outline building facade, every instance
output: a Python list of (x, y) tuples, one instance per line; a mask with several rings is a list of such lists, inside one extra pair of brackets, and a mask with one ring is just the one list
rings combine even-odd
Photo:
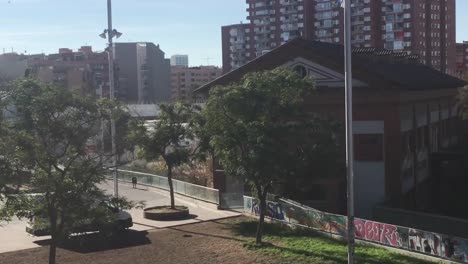
[(25, 72), (27, 68), (27, 55), (22, 55), (15, 53), (8, 53), (0, 55), (0, 83), (3, 79), (8, 80), (12, 80), (17, 78), (24, 77)]
[[(354, 158), (356, 213), (358, 217), (372, 217), (372, 210), (377, 205), (389, 201), (409, 209), (418, 209), (428, 207), (430, 203), (445, 198), (430, 189), (437, 189), (435, 182), (436, 175), (432, 170), (430, 158), (458, 144), (460, 130), (458, 126), (457, 101), (458, 88), (463, 86), (467, 83), (418, 62), (418, 56), (406, 55), (400, 52), (388, 51), (372, 48), (354, 48), (353, 53), (353, 113), (354, 117), (353, 128), (355, 149)], [(297, 38), (196, 90), (195, 93), (202, 98), (206, 98), (210, 89), (218, 85), (226, 85), (240, 81), (244, 75), (254, 71), (270, 70), (280, 67), (287, 67), (305, 76), (311, 76), (315, 81), (316, 91), (312, 97), (305, 99), (305, 103), (311, 112), (323, 114), (344, 123), (345, 118), (344, 95), (343, 55), (344, 49), (342, 45), (306, 40)], [(346, 189), (344, 175), (337, 175), (337, 178), (317, 179), (316, 185), (325, 191), (321, 201), (328, 211), (337, 212), (344, 207), (340, 196)], [(229, 177), (218, 173), (215, 177), (221, 177), (221, 185), (229, 181)], [(432, 194), (428, 199), (422, 198), (424, 192)], [(310, 171), (310, 177), (314, 177), (314, 172)]]
[(188, 67), (189, 65), (189, 60), (188, 55), (172, 55), (170, 59), (170, 62), (171, 66), (179, 66)]
[(254, 58), (255, 58), (255, 52), (252, 39), (253, 35), (252, 28), (250, 24), (242, 24), (242, 23), (222, 27), (222, 49), (223, 73), (226, 73), (233, 69), (238, 68)]
[(109, 97), (109, 92), (108, 55), (104, 52), (94, 52), (90, 46), (83, 46), (77, 52), (67, 48), (59, 48), (59, 53), (46, 55), (42, 54), (27, 56), (27, 61), (28, 67), (27, 74), (32, 77), (44, 82), (52, 83), (83, 94)]
[(181, 66), (171, 66), (171, 87), (172, 95), (171, 100), (174, 102), (178, 101), (188, 103), (192, 103), (195, 101), (193, 95), (193, 90), (219, 77), (222, 73), (222, 69), (218, 67), (214, 66), (187, 67)]
[[(455, 0), (351, 0), (351, 12), (352, 42), (354, 47), (372, 47), (398, 51), (403, 51), (419, 55), (421, 62), (445, 73), (455, 75)], [(250, 59), (257, 57), (289, 40), (299, 36), (307, 39), (333, 43), (343, 43), (343, 27), (344, 21), (343, 10), (336, 0), (247, 0), (248, 8), (248, 18), (252, 33), (246, 45), (254, 47), (254, 52)], [(235, 43), (223, 41), (223, 64), (225, 59), (229, 59), (228, 54), (232, 56)], [(235, 62), (231, 68), (225, 68), (226, 72), (239, 66)], [(239, 56), (234, 53), (235, 58)], [(226, 62), (225, 67), (230, 64)]]
[(143, 42), (141, 43), (115, 43), (114, 48), (116, 71), (116, 96), (123, 102), (135, 104), (145, 104), (165, 102), (169, 101), (171, 96), (170, 85), (170, 60), (165, 58), (164, 52), (156, 44)]
[(463, 43), (457, 43), (456, 46), (456, 74), (455, 76), (461, 79), (468, 81), (468, 41), (464, 41)]

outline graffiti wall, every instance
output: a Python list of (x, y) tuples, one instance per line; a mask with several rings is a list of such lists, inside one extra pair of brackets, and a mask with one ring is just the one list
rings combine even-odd
[(442, 241), (442, 257), (448, 259), (455, 261), (461, 262), (468, 263), (468, 241), (462, 239), (445, 236)]
[(355, 219), (355, 236), (360, 239), (368, 241), (401, 248), (407, 248), (408, 244), (408, 228), (398, 227), (394, 225), (375, 222), (362, 219)]
[[(468, 263), (468, 240), (404, 227), (361, 219), (356, 218), (354, 223), (355, 225), (355, 235), (357, 239), (421, 253), (430, 255), (463, 263)], [(342, 236), (346, 236), (347, 228), (347, 217), (324, 212), (287, 200), (280, 199), (275, 202), (267, 201), (266, 216), (272, 219), (294, 225), (299, 225)], [(258, 216), (260, 211), (258, 201), (250, 197), (244, 197), (244, 212)]]
[(408, 248), (410, 250), (428, 254), (438, 256), (443, 256), (441, 244), (442, 244), (441, 236), (440, 235), (428, 232), (416, 230), (417, 229), (409, 229), (408, 236), (409, 241)]

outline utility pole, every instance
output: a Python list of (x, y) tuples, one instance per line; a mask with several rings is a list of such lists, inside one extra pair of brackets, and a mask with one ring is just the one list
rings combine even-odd
[(354, 262), (355, 247), (354, 204), (354, 158), (353, 135), (353, 121), (352, 102), (353, 104), (352, 95), (352, 51), (351, 44), (352, 46), (351, 37), (351, 0), (344, 0), (344, 28), (345, 36), (344, 43), (345, 51), (344, 49), (345, 57), (345, 99), (346, 131), (346, 161), (347, 183), (347, 197), (348, 241), (348, 264), (353, 264)]
[[(107, 0), (108, 22), (107, 37), (108, 35), (108, 49), (109, 71), (110, 98), (111, 100), (115, 100), (114, 73), (114, 62), (113, 45), (113, 41), (114, 33), (112, 25), (112, 5), (111, 0)], [(113, 182), (114, 183), (113, 190), (113, 195), (118, 198), (118, 179), (117, 162), (116, 141), (115, 136), (116, 138), (116, 127), (114, 119), (113, 120), (112, 115), (110, 119), (111, 129), (112, 158), (113, 164), (112, 168)]]

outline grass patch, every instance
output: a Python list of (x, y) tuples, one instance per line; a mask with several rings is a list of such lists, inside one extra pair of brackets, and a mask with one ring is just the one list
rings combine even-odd
[[(274, 223), (265, 223), (263, 240), (265, 243), (261, 246), (254, 244), (257, 222), (258, 221), (244, 218), (236, 218), (234, 219), (229, 219), (233, 231), (238, 235), (246, 238), (249, 242), (244, 244), (245, 248), (273, 256), (280, 257), (282, 263), (322, 263), (326, 264), (347, 263), (347, 244), (307, 230), (297, 229), (293, 229)], [(425, 264), (434, 263), (395, 253), (382, 248), (356, 244), (356, 263), (383, 264)]]

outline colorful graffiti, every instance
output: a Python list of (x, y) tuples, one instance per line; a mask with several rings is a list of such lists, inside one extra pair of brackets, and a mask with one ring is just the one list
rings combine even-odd
[(444, 237), (442, 243), (443, 254), (442, 257), (455, 261), (464, 262), (464, 263), (468, 263), (468, 241), (456, 238), (448, 237)]
[(432, 255), (439, 256), (443, 256), (442, 249), (442, 243), (441, 236), (437, 234), (432, 233), (418, 230), (414, 229), (409, 229), (408, 236), (409, 242), (408, 249)]
[[(361, 219), (355, 219), (355, 232), (356, 238), (402, 249), (414, 251), (468, 264), (468, 240), (466, 240), (424, 231)], [(344, 216), (332, 214), (324, 212), (286, 200), (280, 199), (276, 202), (267, 201), (266, 216), (273, 219), (293, 225), (299, 225), (334, 234), (346, 236), (347, 226), (347, 218)], [(250, 197), (244, 197), (244, 212), (259, 216), (259, 205), (257, 200)]]
[[(284, 220), (284, 216), (281, 204), (273, 202), (267, 201), (266, 212), (265, 216), (271, 218), (276, 219), (282, 221)], [(259, 204), (258, 200), (254, 199), (249, 200), (251, 204), (250, 206), (252, 207), (248, 209), (248, 210), (255, 215), (258, 216), (260, 212)]]
[[(317, 210), (311, 209), (296, 205), (281, 200), (277, 202), (267, 202), (266, 215), (267, 217), (292, 224), (305, 226), (323, 231), (342, 235), (346, 234), (346, 217), (322, 212)], [(259, 215), (259, 204), (257, 200), (253, 199), (251, 202), (251, 207), (245, 209), (257, 216)]]
[(407, 248), (408, 244), (407, 240), (408, 234), (408, 229), (404, 228), (398, 227), (394, 225), (378, 223), (378, 222), (369, 221), (362, 219), (355, 219), (355, 234), (357, 238), (368, 241), (376, 242), (382, 244), (389, 245), (395, 247), (400, 247)]

